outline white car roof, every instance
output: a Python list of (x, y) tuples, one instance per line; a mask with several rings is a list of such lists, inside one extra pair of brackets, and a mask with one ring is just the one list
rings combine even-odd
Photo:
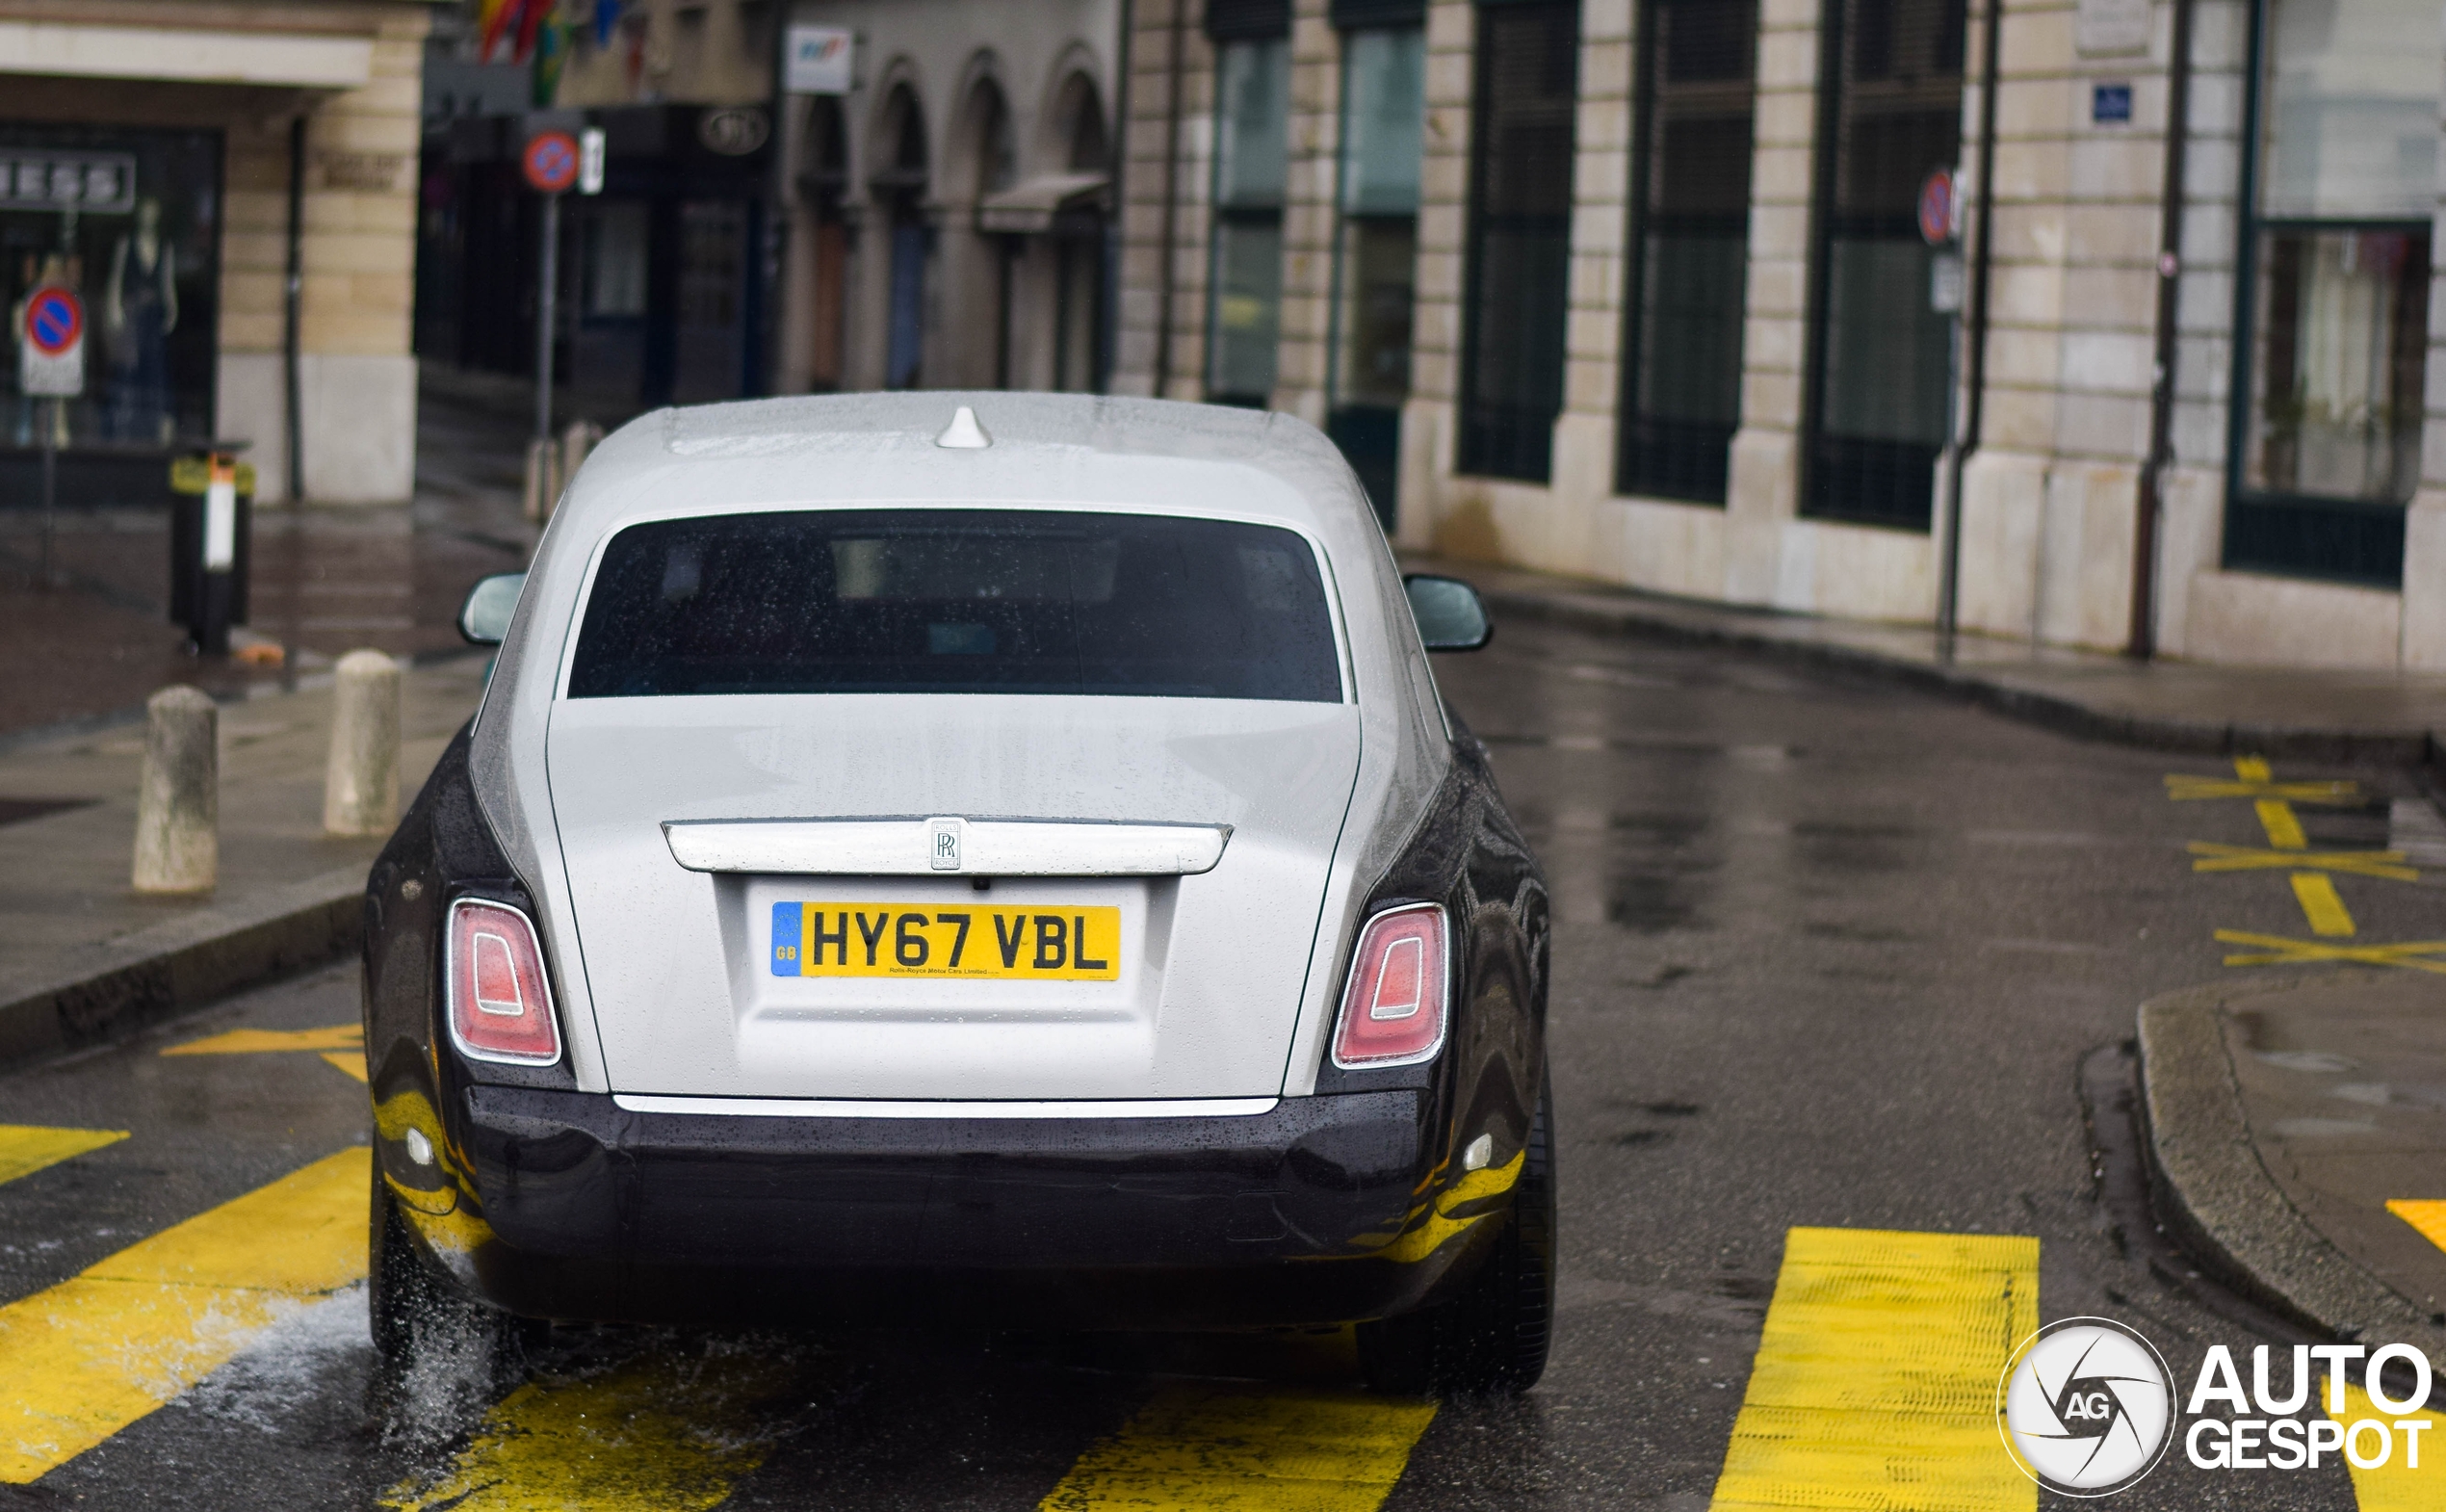
[[(1288, 525), (1318, 538), (1337, 560), (1382, 554), (1381, 532), (1355, 478), (1333, 444), (1315, 429), (1289, 415), (1210, 405), (1080, 395), (931, 391), (765, 400), (655, 411), (633, 422), (605, 441), (583, 468), (554, 520), (554, 534), (598, 539), (632, 522), (673, 515), (872, 503), (1043, 503), (1074, 508), (1099, 505)], [(970, 408), (992, 444), (979, 449), (937, 443), (962, 405)]]

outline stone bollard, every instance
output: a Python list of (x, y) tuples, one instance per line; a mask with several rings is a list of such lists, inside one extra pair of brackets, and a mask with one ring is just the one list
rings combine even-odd
[(563, 491), (572, 482), (593, 449), (601, 443), (604, 437), (603, 427), (589, 420), (579, 420), (571, 423), (562, 433), (559, 472), (559, 484)]
[(147, 701), (148, 726), (141, 783), (132, 884), (139, 893), (178, 894), (209, 891), (216, 885), (218, 861), (218, 710), (211, 697), (191, 686), (174, 686), (156, 692)]
[(546, 521), (554, 509), (563, 481), (559, 475), (561, 456), (561, 447), (550, 437), (532, 438), (528, 445), (521, 512), (528, 521), (538, 523)]
[(393, 659), (378, 651), (362, 649), (347, 653), (338, 663), (325, 795), (324, 827), (333, 836), (387, 836), (398, 821), (400, 793), (401, 673)]

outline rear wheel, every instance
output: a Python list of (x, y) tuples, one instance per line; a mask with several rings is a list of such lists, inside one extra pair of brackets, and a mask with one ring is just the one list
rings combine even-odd
[(1509, 1214), (1490, 1255), (1457, 1296), (1438, 1305), (1359, 1327), (1358, 1341), (1362, 1369), (1372, 1389), (1398, 1395), (1517, 1395), (1533, 1387), (1543, 1374), (1550, 1345), (1555, 1282), (1556, 1194), (1550, 1149), (1550, 1087), (1542, 1090)]
[(450, 1380), (487, 1385), (517, 1373), (519, 1337), (511, 1318), (472, 1297), (426, 1258), (385, 1183), (377, 1161), (371, 1193), (369, 1307), (372, 1340), (382, 1377), (394, 1391), (420, 1392)]

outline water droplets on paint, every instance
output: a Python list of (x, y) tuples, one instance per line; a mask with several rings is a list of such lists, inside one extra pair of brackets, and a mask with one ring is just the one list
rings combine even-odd
[(334, 1373), (351, 1369), (368, 1351), (365, 1288), (356, 1286), (315, 1301), (281, 1303), (269, 1326), (243, 1351), (177, 1400), (182, 1410), (272, 1434), (292, 1426), (297, 1413), (316, 1408), (327, 1398)]

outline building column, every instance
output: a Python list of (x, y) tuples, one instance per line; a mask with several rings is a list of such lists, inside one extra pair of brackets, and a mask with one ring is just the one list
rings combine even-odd
[(1326, 423), (1338, 223), (1340, 130), (1340, 38), (1329, 19), (1329, 0), (1293, 0), (1287, 189), (1284, 214), (1284, 259), (1276, 385), (1269, 404), (1321, 428)]

